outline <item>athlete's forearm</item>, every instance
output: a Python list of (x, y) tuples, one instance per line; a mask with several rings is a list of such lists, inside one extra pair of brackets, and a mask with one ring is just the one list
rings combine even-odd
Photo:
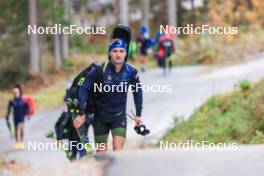
[(142, 110), (143, 98), (142, 91), (140, 88), (140, 90), (133, 92), (134, 100), (136, 111), (136, 116), (141, 116)]
[(139, 86), (136, 85), (140, 85), (139, 76), (138, 78), (137, 72), (136, 74), (133, 78), (132, 80), (132, 84), (134, 87), (133, 94), (134, 100), (136, 111), (136, 116), (141, 116), (143, 101), (143, 93), (142, 88), (143, 87)]
[(8, 103), (8, 104), (6, 116), (5, 117), (7, 121), (9, 120), (9, 116), (11, 111), (11, 102)]

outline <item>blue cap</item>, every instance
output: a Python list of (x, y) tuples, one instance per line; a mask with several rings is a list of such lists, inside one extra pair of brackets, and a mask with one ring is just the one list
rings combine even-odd
[(148, 31), (146, 26), (141, 26), (140, 31), (142, 33), (147, 33)]
[(126, 42), (125, 41), (121, 39), (118, 39), (116, 40), (110, 44), (108, 52), (109, 51), (110, 53), (112, 49), (118, 48), (122, 48), (126, 50), (127, 48)]

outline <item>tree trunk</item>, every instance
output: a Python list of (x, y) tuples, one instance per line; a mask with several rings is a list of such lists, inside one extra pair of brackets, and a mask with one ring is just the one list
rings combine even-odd
[(62, 62), (61, 59), (61, 55), (60, 36), (59, 34), (54, 34), (54, 53), (55, 65), (55, 69), (56, 71), (59, 70), (60, 67)]
[(176, 1), (178, 0), (167, 0), (168, 16), (168, 24), (173, 26), (177, 27), (177, 17), (176, 19), (177, 11), (177, 5)]
[[(172, 26), (177, 28), (177, 0), (167, 0), (168, 16), (168, 24)], [(175, 46), (174, 44), (175, 48), (176, 46), (176, 42), (177, 34), (175, 34), (174, 41)]]
[(194, 8), (195, 10), (194, 4), (194, 0), (190, 0), (191, 6), (191, 11), (193, 15), (194, 13)]
[[(62, 56), (63, 59), (67, 59), (69, 56), (69, 36), (66, 34), (62, 34), (61, 38), (61, 42)], [(65, 8), (64, 20), (66, 21), (70, 21), (70, 14), (71, 8), (71, 4), (70, 0), (63, 0), (63, 1)]]
[(195, 13), (194, 0), (190, 0), (191, 6), (191, 14), (192, 18), (191, 19), (191, 23), (194, 24), (195, 22)]
[(118, 13), (119, 17), (119, 23), (124, 24), (122, 25), (127, 25), (127, 26), (129, 25), (128, 8), (128, 0), (118, 0), (119, 10), (119, 15)]
[(62, 34), (61, 37), (62, 41), (61, 39), (62, 58), (64, 59), (67, 59), (69, 56), (69, 38), (67, 34)]
[[(29, 43), (30, 61), (30, 66), (29, 70), (30, 74), (35, 75), (33, 74), (38, 74), (40, 70), (39, 61), (40, 61), (39, 52), (38, 35), (36, 34), (31, 34), (33, 33), (29, 34)], [(29, 0), (29, 25), (31, 25), (33, 27), (35, 24), (37, 27), (37, 15), (36, 10), (37, 6), (36, 4), (36, 0)]]
[[(61, 53), (62, 49), (61, 48), (61, 35), (59, 34), (55, 34), (53, 35), (54, 37), (54, 47), (53, 45), (54, 49), (54, 66), (56, 71), (58, 71), (60, 67), (62, 62)], [(61, 2), (59, 0), (55, 0), (54, 3), (55, 7), (56, 6)], [(55, 18), (53, 21), (53, 25), (57, 24), (56, 23)]]
[(149, 29), (149, 22), (148, 24), (149, 16), (149, 0), (144, 0), (142, 1), (143, 11), (143, 18), (142, 25), (148, 28), (146, 29)]
[(209, 0), (203, 0), (202, 16), (203, 23), (207, 23), (209, 20), (208, 13), (209, 9), (208, 8)]
[(86, 24), (87, 26), (86, 21), (86, 7), (83, 1), (80, 1), (80, 17), (81, 21), (79, 22), (81, 22), (81, 26), (84, 28), (87, 27)]

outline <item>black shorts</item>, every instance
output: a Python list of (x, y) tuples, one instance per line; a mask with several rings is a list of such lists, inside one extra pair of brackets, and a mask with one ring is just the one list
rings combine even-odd
[(158, 61), (159, 67), (164, 68), (166, 68), (166, 58), (165, 57), (163, 58), (158, 58)]
[(109, 133), (111, 129), (112, 136), (117, 136), (126, 137), (127, 119), (124, 113), (118, 116), (101, 116), (95, 115), (95, 116), (93, 124), (94, 129), (95, 141), (97, 143), (107, 143)]
[(140, 50), (140, 54), (144, 56), (147, 56), (148, 52), (147, 54), (147, 48), (143, 47), (141, 47)]
[(16, 129), (19, 123), (24, 123), (24, 117), (19, 117), (21, 118), (14, 118), (14, 126)]

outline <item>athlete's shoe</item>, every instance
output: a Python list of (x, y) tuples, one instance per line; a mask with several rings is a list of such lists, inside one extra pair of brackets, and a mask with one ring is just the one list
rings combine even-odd
[(19, 148), (20, 150), (24, 150), (25, 147), (23, 142), (22, 142), (20, 143), (19, 144)]
[(20, 145), (19, 141), (18, 143), (17, 141), (14, 146), (15, 149), (19, 149)]

